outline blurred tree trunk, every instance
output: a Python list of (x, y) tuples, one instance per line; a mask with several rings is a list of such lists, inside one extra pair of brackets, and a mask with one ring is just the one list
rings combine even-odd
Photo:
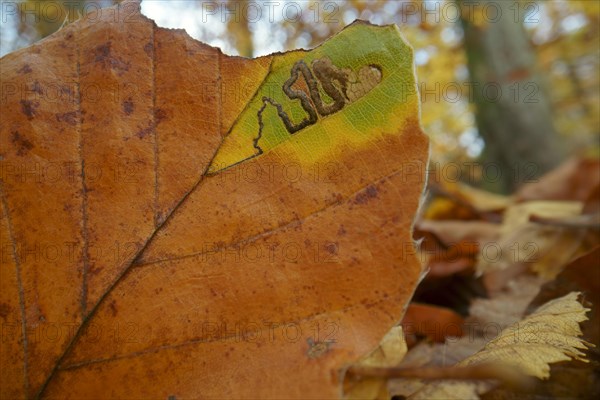
[[(486, 170), (488, 189), (503, 192), (511, 192), (521, 183), (532, 180), (556, 166), (563, 158), (558, 136), (552, 122), (552, 112), (548, 96), (536, 68), (534, 54), (523, 26), (525, 10), (521, 2), (480, 0), (475, 3), (465, 0), (459, 0), (462, 10), (461, 20), (464, 31), (464, 39), (472, 88), (472, 98), (476, 105), (476, 122), (481, 136), (485, 142), (483, 158), (488, 166)], [(494, 182), (496, 168), (491, 163), (501, 171), (501, 176)]]

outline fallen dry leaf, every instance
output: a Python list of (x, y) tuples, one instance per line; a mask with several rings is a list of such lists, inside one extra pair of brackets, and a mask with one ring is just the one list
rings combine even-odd
[(583, 156), (571, 158), (536, 181), (524, 185), (519, 189), (515, 195), (515, 201), (521, 201), (546, 200), (561, 200), (586, 201), (589, 197), (600, 185), (600, 159), (593, 155), (583, 155)]
[[(429, 232), (434, 234), (447, 246), (463, 241), (475, 242), (484, 244), (491, 241), (495, 241), (500, 234), (499, 230), (501, 225), (484, 221), (459, 221), (447, 220), (443, 221), (437, 220), (425, 220), (419, 222), (416, 228), (417, 230)], [(415, 237), (418, 237), (415, 232)]]
[[(0, 130), (2, 173), (1, 189), (2, 241), (1, 315), (4, 328), (12, 328), (2, 342), (2, 397), (145, 398), (225, 397), (324, 398), (341, 397), (341, 370), (372, 350), (397, 322), (421, 275), (421, 265), (414, 255), (411, 232), (425, 177), (403, 167), (427, 161), (428, 141), (419, 126), (419, 108), (411, 51), (394, 26), (376, 27), (357, 22), (313, 51), (297, 51), (250, 60), (228, 56), (187, 36), (183, 31), (161, 29), (140, 14), (137, 2), (123, 2), (118, 6), (93, 13), (28, 48), (7, 55), (0, 60), (3, 91)], [(321, 89), (334, 101), (319, 103)]]
[(547, 280), (541, 277), (527, 274), (523, 274), (508, 282), (500, 291), (493, 292), (493, 297), (489, 298), (478, 298), (473, 301), (470, 307), (467, 323), (478, 329), (486, 331), (491, 334), (495, 334), (499, 331), (520, 320), (523, 316), (528, 306), (538, 293), (541, 287)]
[[(467, 334), (460, 338), (452, 338), (443, 343), (435, 343), (422, 341), (414, 347), (410, 349), (402, 361), (399, 367), (409, 370), (418, 370), (424, 367), (443, 367), (452, 366), (472, 355), (484, 347), (489, 337), (479, 336), (477, 331), (470, 330)], [(387, 389), (390, 394), (406, 397), (416, 392), (427, 384), (426, 381), (419, 379), (389, 379)]]
[(415, 342), (414, 337), (419, 336), (427, 337), (436, 342), (444, 342), (447, 337), (459, 337), (463, 335), (462, 326), (464, 322), (462, 317), (451, 309), (425, 304), (419, 304), (414, 302), (409, 305), (405, 315), (402, 321), (402, 327), (408, 341), (412, 344)]
[(499, 224), (482, 221), (430, 220), (422, 220), (416, 225), (414, 235), (416, 239), (423, 239), (418, 249), (419, 257), (427, 268), (426, 279), (437, 277), (445, 277), (462, 271), (474, 269), (480, 249), (484, 248), (491, 242), (495, 241), (499, 234)]
[[(579, 293), (573, 292), (562, 297), (552, 300), (538, 308), (534, 313), (504, 330), (495, 338), (488, 342), (483, 349), (460, 362), (456, 366), (483, 365), (496, 364), (510, 367), (529, 376), (545, 379), (549, 377), (549, 364), (574, 359), (586, 361), (583, 350), (587, 348), (585, 343), (580, 337), (582, 332), (578, 323), (587, 320), (586, 312), (590, 310), (582, 306), (577, 300)], [(442, 381), (425, 385), (407, 398), (412, 399), (461, 398), (465, 397), (478, 399), (480, 394), (490, 390), (495, 385), (484, 381), (446, 382)]]
[(427, 206), (423, 213), (423, 217), (428, 220), (477, 220), (481, 218), (481, 214), (479, 213), (469, 204), (459, 200), (446, 197), (442, 195), (438, 195), (429, 201)]
[[(407, 346), (404, 338), (404, 334), (401, 326), (395, 326), (384, 337), (378, 347), (365, 357), (353, 366), (364, 367), (393, 367), (399, 364), (407, 353)], [(387, 380), (382, 378), (371, 378), (356, 380), (347, 377), (345, 381), (344, 397), (348, 399), (389, 399), (389, 394), (387, 390)]]
[(429, 182), (429, 190), (435, 195), (428, 205), (424, 213), (424, 218), (432, 220), (444, 220), (448, 219), (461, 220), (476, 220), (481, 219), (493, 221), (497, 220), (497, 214), (513, 203), (513, 199), (510, 197), (487, 192), (468, 185), (461, 182), (449, 181), (442, 175), (440, 179)]
[(501, 226), (501, 234), (505, 235), (515, 231), (523, 225), (529, 223), (532, 215), (540, 217), (551, 218), (572, 217), (580, 214), (583, 207), (583, 203), (578, 201), (545, 201), (534, 201), (516, 204), (510, 207), (505, 211), (502, 225)]
[(591, 252), (571, 262), (554, 280), (547, 282), (529, 306), (532, 310), (550, 300), (566, 294), (572, 291), (581, 291), (583, 304), (587, 305), (590, 309), (590, 319), (581, 323), (582, 338), (595, 345), (586, 352), (589, 362), (563, 362), (551, 365), (550, 375), (551, 379), (542, 381), (537, 381), (534, 387), (526, 391), (521, 391), (516, 388), (509, 388), (499, 387), (486, 394), (484, 398), (496, 400), (520, 398), (526, 399), (541, 398), (557, 399), (562, 398), (595, 398), (600, 391), (600, 352), (598, 347), (600, 343), (600, 310), (598, 306), (600, 302), (600, 250), (597, 248)]
[(474, 208), (480, 212), (485, 212), (500, 211), (505, 209), (512, 204), (513, 200), (511, 197), (493, 193), (478, 189), (458, 181), (453, 191), (466, 199)]
[(572, 292), (564, 296), (553, 300), (543, 305), (519, 322), (502, 331), (499, 336), (491, 341), (479, 352), (459, 364), (466, 365), (487, 361), (498, 361), (515, 366), (529, 375), (544, 379), (549, 377), (549, 363), (573, 359), (584, 360), (584, 354), (582, 350), (586, 349), (586, 344), (578, 337), (582, 334), (579, 323), (587, 320), (586, 314), (589, 310), (576, 301), (580, 293)]
[[(501, 229), (501, 236), (497, 243), (491, 243), (481, 251), (477, 265), (478, 273), (488, 274), (492, 271), (523, 265), (546, 278), (553, 278), (572, 260), (592, 247), (597, 243), (597, 236), (594, 225), (581, 223), (582, 202), (562, 201), (533, 201), (513, 205), (505, 211), (504, 219)], [(544, 223), (532, 222), (532, 215), (534, 220), (547, 221)], [(560, 221), (560, 223), (547, 223), (550, 221)]]
[(600, 361), (600, 319), (600, 247), (596, 247), (595, 249), (579, 257), (567, 265), (559, 275), (553, 280), (548, 282), (542, 287), (537, 295), (529, 304), (529, 308), (533, 309), (553, 298), (564, 295), (571, 291), (581, 291), (584, 304), (588, 304), (591, 309), (590, 320), (582, 323), (583, 338), (597, 346), (589, 351)]
[(394, 366), (400, 363), (407, 351), (407, 348), (403, 333), (402, 326), (396, 326), (391, 329), (383, 338), (378, 347), (367, 356), (358, 362), (358, 365), (365, 366), (376, 366), (383, 367)]

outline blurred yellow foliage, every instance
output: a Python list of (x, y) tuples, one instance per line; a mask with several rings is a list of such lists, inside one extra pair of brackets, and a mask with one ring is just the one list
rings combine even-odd
[[(425, 1), (421, 0), (399, 1), (350, 0), (325, 2), (309, 1), (281, 3), (280, 11), (293, 4), (287, 11), (288, 17), (269, 18), (266, 28), (269, 32), (269, 40), (282, 42), (282, 50), (315, 47), (356, 19), (368, 20), (376, 24), (397, 24), (403, 34), (415, 49), (415, 61), (421, 94), (423, 127), (432, 139), (432, 160), (441, 164), (468, 162), (478, 158), (484, 144), (476, 129), (473, 99), (463, 42), (463, 31), (457, 12), (459, 7), (454, 0)], [(600, 56), (600, 2), (592, 0), (551, 0), (545, 1), (515, 0), (510, 9), (524, 24), (537, 56), (538, 68), (543, 74), (552, 101), (554, 123), (560, 134), (565, 138), (571, 152), (582, 149), (597, 141), (600, 130), (600, 81), (598, 72)], [(257, 39), (256, 30), (261, 21), (251, 18), (249, 9), (243, 12), (249, 3), (230, 0), (221, 2), (212, 2), (224, 9), (240, 9), (241, 13), (233, 14), (225, 12), (213, 21), (225, 28), (220, 33), (204, 21), (198, 22), (204, 24), (199, 31), (211, 37), (197, 37), (201, 40), (230, 43), (237, 53), (244, 56), (259, 54), (269, 43)], [(15, 25), (18, 35), (11, 47), (16, 48), (37, 40), (59, 29), (66, 19), (57, 19), (44, 15), (33, 16), (44, 2), (28, 0), (18, 10), (27, 9), (24, 19), (22, 14)], [(77, 2), (79, 11), (91, 10), (118, 2), (118, 0)], [(482, 10), (475, 7), (470, 10), (472, 23), (480, 25), (487, 23)], [(69, 5), (66, 21), (70, 22), (78, 16), (77, 10)], [(197, 2), (197, 14), (201, 14), (207, 2)], [(54, 3), (64, 8), (72, 2), (59, 1)], [(468, 183), (477, 184), (480, 175)], [(171, 6), (164, 2), (165, 11)]]

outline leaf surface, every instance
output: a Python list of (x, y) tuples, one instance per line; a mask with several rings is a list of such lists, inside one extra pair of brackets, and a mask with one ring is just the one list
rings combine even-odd
[[(422, 272), (410, 233), (423, 188), (429, 141), (421, 130), (411, 50), (393, 26), (377, 27), (357, 22), (313, 51), (279, 54), (251, 60), (225, 56), (218, 50), (190, 39), (184, 32), (161, 29), (140, 14), (137, 2), (124, 2), (120, 6), (96, 12), (29, 48), (7, 55), (0, 62), (4, 91), (0, 127), (2, 166), (2, 321), (13, 330), (2, 344), (2, 397), (144, 398), (217, 397), (329, 398), (341, 396), (341, 371), (374, 349), (391, 327), (397, 324)], [(294, 125), (315, 111), (317, 120), (291, 133), (274, 104), (279, 104)], [(310, 72), (291, 81), (302, 60)], [(305, 107), (285, 91), (310, 97)]]

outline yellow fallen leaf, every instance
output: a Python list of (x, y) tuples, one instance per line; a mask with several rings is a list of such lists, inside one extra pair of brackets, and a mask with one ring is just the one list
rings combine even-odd
[(589, 232), (587, 227), (580, 228), (556, 225), (541, 224), (529, 221), (531, 217), (546, 219), (565, 219), (578, 218), (583, 210), (583, 203), (571, 201), (534, 201), (526, 203), (518, 204), (509, 207), (505, 212), (504, 219), (501, 229), (501, 236), (497, 243), (489, 243), (482, 247), (476, 269), (480, 273), (487, 273), (494, 270), (505, 269), (517, 264), (526, 265), (541, 276), (550, 279), (556, 276), (565, 265), (586, 249), (586, 243)]
[(502, 210), (510, 206), (512, 201), (511, 197), (497, 194), (478, 189), (463, 183), (458, 182), (457, 188), (460, 193), (467, 198), (475, 209), (481, 212), (498, 210)]
[[(586, 362), (584, 351), (589, 344), (578, 337), (582, 334), (579, 323), (586, 320), (586, 312), (590, 310), (582, 306), (577, 300), (580, 293), (572, 292), (564, 296), (553, 300), (538, 308), (535, 312), (502, 331), (498, 337), (488, 342), (482, 350), (458, 363), (456, 367), (464, 367), (470, 365), (486, 365), (495, 364), (507, 366), (526, 375), (544, 379), (550, 376), (549, 364), (574, 359)], [(453, 382), (441, 381), (426, 385), (411, 395), (408, 399), (464, 398), (477, 399), (479, 394), (489, 391), (493, 383), (467, 381), (463, 382)]]
[(400, 363), (407, 352), (407, 346), (404, 337), (402, 326), (395, 326), (384, 336), (379, 346), (372, 352), (357, 364), (365, 366), (370, 366), (389, 367), (394, 366)]
[(572, 217), (580, 214), (583, 208), (583, 202), (575, 201), (532, 201), (524, 203), (516, 204), (506, 209), (501, 230), (502, 235), (509, 234), (522, 226), (528, 224), (529, 220), (532, 215), (549, 218)]
[(504, 210), (513, 203), (512, 197), (492, 193), (479, 189), (473, 187), (463, 183), (450, 181), (441, 176), (437, 177), (433, 176), (429, 186), (433, 193), (437, 194), (429, 204), (424, 214), (425, 219), (466, 219), (479, 218), (484, 213)]
[(567, 295), (549, 302), (540, 307), (532, 314), (515, 324), (502, 331), (498, 337), (492, 340), (478, 353), (462, 361), (459, 365), (468, 365), (476, 363), (496, 361), (513, 365), (521, 369), (528, 375), (544, 379), (549, 377), (550, 363), (575, 359), (585, 361), (585, 354), (581, 351), (586, 349), (586, 343), (578, 337), (582, 335), (579, 323), (587, 320), (586, 312), (590, 310), (582, 306), (577, 300), (579, 293), (572, 292)]
[[(395, 326), (384, 336), (378, 347), (356, 364), (357, 366), (376, 367), (392, 367), (398, 365), (407, 353), (407, 345), (405, 341), (402, 326)], [(387, 383), (386, 379), (380, 378), (369, 378), (353, 382), (348, 382), (345, 391), (345, 397), (348, 399), (378, 399), (389, 398), (386, 385)]]

